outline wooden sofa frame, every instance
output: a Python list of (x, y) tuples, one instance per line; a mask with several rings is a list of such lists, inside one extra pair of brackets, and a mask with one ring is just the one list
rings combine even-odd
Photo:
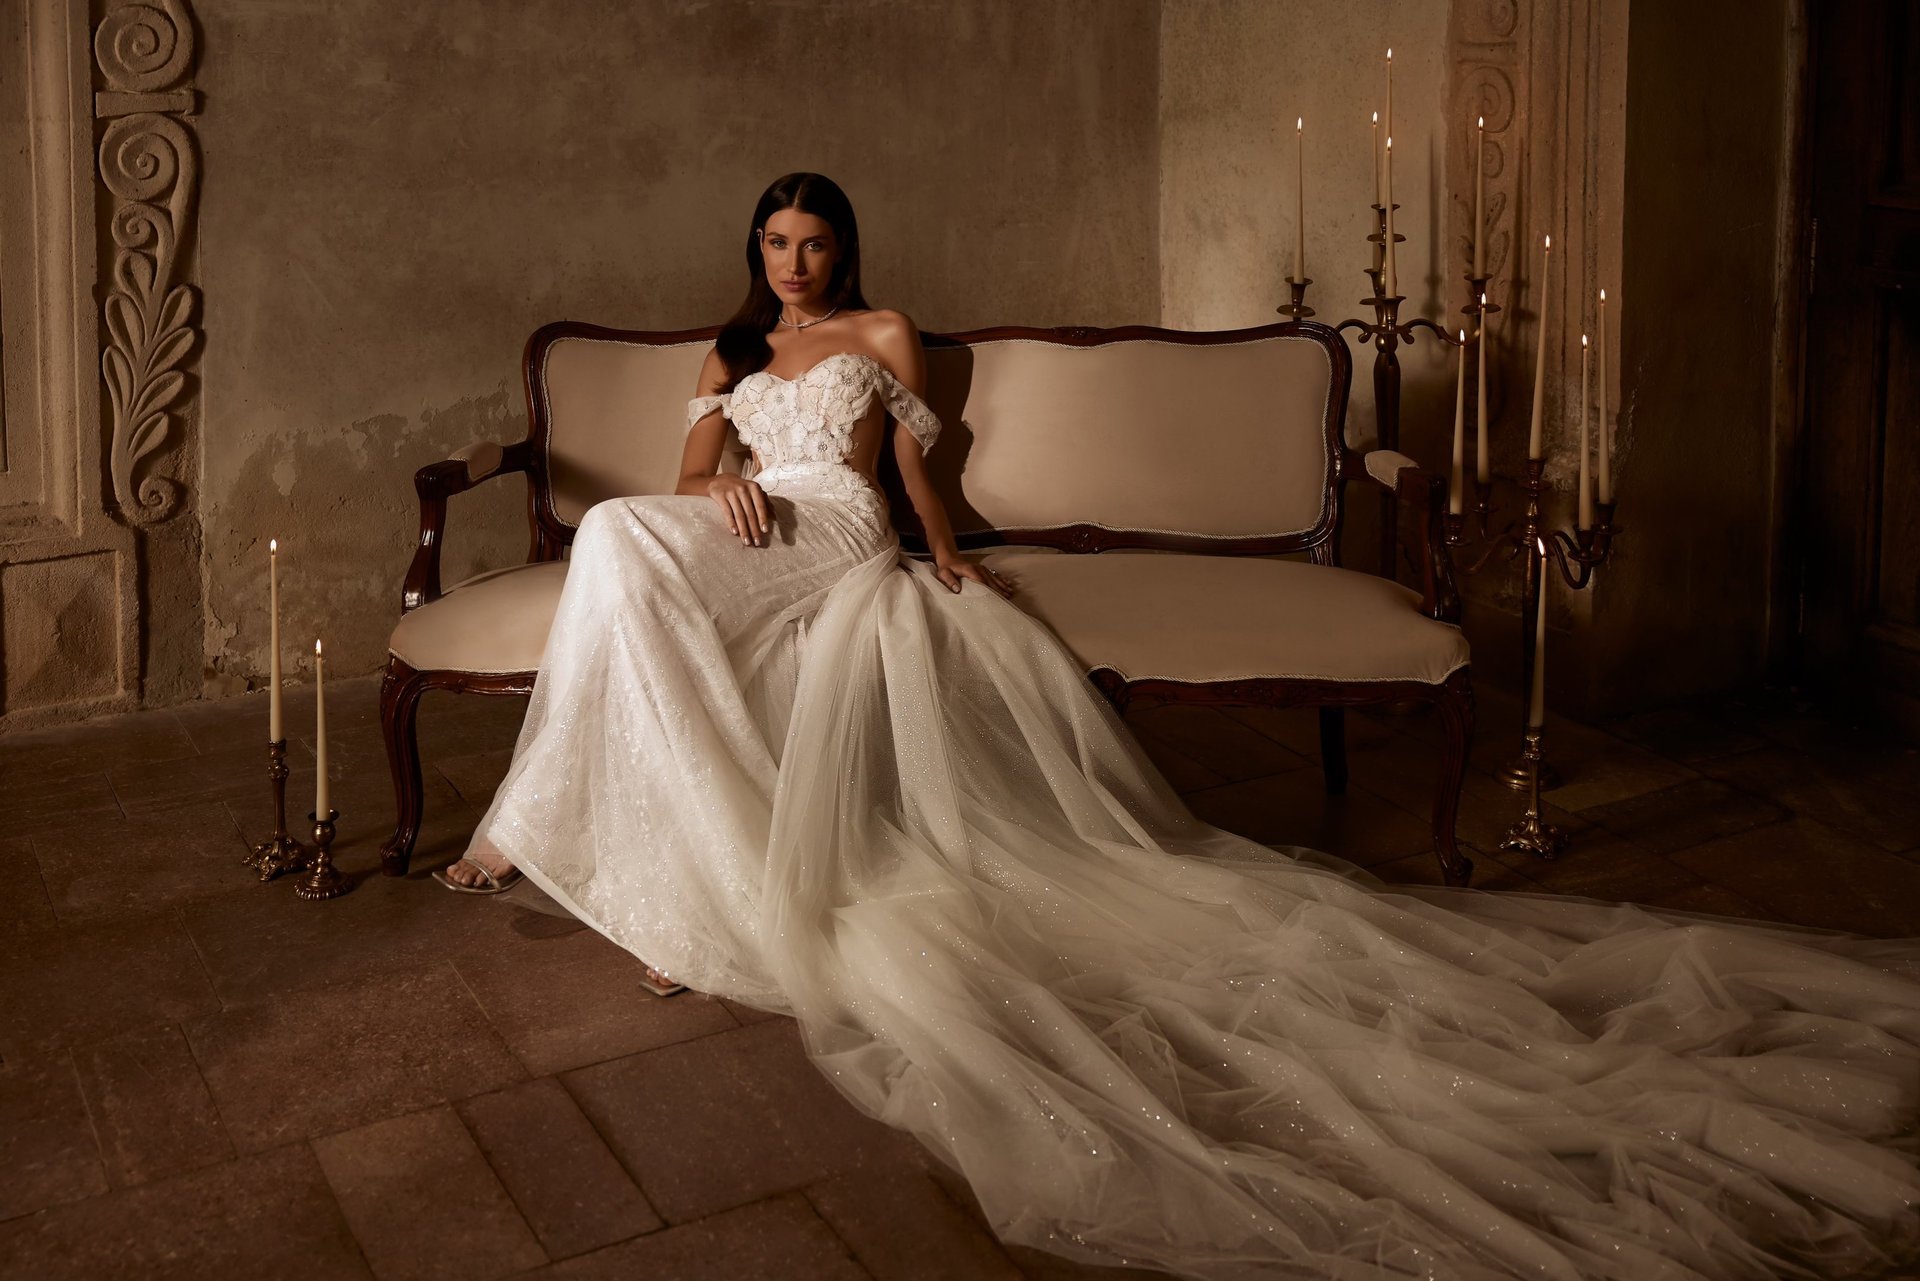
[[(1313, 563), (1337, 567), (1346, 483), (1362, 479), (1388, 492), (1414, 519), (1400, 522), (1402, 552), (1417, 576), (1422, 615), (1455, 624), (1461, 611), (1444, 536), (1445, 477), (1415, 465), (1399, 466), (1391, 483), (1371, 473), (1363, 456), (1345, 445), (1344, 426), (1352, 373), (1349, 349), (1334, 329), (1311, 321), (1289, 321), (1248, 331), (1194, 332), (1150, 327), (997, 327), (921, 338), (929, 350), (1011, 338), (1083, 347), (1137, 339), (1186, 344), (1234, 342), (1269, 336), (1310, 337), (1326, 349), (1335, 388), (1323, 426), (1329, 466), (1321, 520), (1311, 529), (1294, 534), (1230, 539), (1078, 524), (1064, 527), (987, 529), (957, 536), (963, 550), (1030, 545), (1083, 555), (1125, 548), (1235, 555), (1305, 554)], [(1111, 668), (1095, 668), (1089, 679), (1117, 709), (1172, 703), (1318, 709), (1322, 766), (1328, 794), (1343, 795), (1348, 779), (1343, 713), (1350, 707), (1427, 702), (1440, 716), (1442, 745), (1431, 822), (1435, 851), (1447, 884), (1467, 885), (1473, 864), (1457, 847), (1455, 829), (1474, 712), (1469, 667), (1462, 666), (1438, 685), (1412, 680), (1375, 682), (1273, 678), (1200, 683), (1153, 679), (1129, 681)], [(528, 340), (522, 365), (529, 407), (529, 435), (509, 445), (477, 444), (418, 470), (414, 479), (420, 502), (419, 541), (402, 590), (403, 613), (438, 598), (448, 499), (497, 476), (521, 472), (527, 479), (531, 539), (527, 564), (562, 559), (575, 530), (557, 515), (548, 463), (549, 408), (539, 380), (552, 344), (574, 338), (661, 345), (713, 340), (718, 328), (683, 331), (627, 331), (577, 322), (555, 322), (538, 329)], [(422, 817), (423, 787), (416, 726), (420, 698), (432, 688), (479, 694), (529, 694), (537, 674), (418, 671), (391, 654), (381, 688), (382, 723), (396, 795), (396, 827), (381, 851), (385, 874), (405, 875)], [(902, 532), (903, 548), (925, 552), (924, 543), (910, 527)]]

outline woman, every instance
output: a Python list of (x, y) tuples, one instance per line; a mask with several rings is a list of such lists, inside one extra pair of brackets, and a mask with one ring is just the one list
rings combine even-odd
[[(674, 980), (797, 1017), (810, 1056), (858, 1107), (914, 1134), (967, 1177), (1001, 1237), (1097, 1262), (1149, 1264), (1194, 1277), (1688, 1278), (1830, 1276), (1874, 1267), (1913, 1247), (1920, 1185), (1912, 1142), (1920, 1036), (1920, 946), (1544, 895), (1388, 887), (1349, 863), (1304, 849), (1279, 854), (1191, 817), (1052, 635), (1005, 598), (1006, 584), (959, 556), (922, 461), (940, 426), (920, 397), (924, 360), (911, 322), (863, 302), (855, 218), (839, 188), (816, 174), (790, 174), (762, 195), (747, 244), (751, 292), (703, 367), (677, 495), (607, 501), (588, 512), (513, 764), (451, 886), (494, 891), (521, 876)], [(874, 472), (889, 448), (934, 554), (931, 563), (902, 558)], [(756, 456), (751, 481), (719, 472), (725, 418)]]

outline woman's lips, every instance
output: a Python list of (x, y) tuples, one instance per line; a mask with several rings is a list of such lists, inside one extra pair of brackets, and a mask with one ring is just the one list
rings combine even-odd
[(805, 288), (809, 281), (781, 281), (782, 287), (790, 289), (798, 289)]

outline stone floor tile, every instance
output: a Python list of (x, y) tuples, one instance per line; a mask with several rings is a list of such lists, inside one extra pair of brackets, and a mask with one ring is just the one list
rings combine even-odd
[(1750, 795), (1765, 797), (1831, 827), (1841, 829), (1890, 851), (1920, 848), (1920, 792), (1910, 792), (1891, 784), (1881, 771), (1836, 762), (1829, 758), (1778, 747), (1769, 747), (1701, 764), (1701, 771)]
[[(1539, 893), (1543, 888), (1519, 869), (1506, 865), (1477, 848), (1463, 844), (1460, 852), (1473, 862), (1472, 888), (1496, 891), (1513, 890)], [(1445, 883), (1438, 859), (1432, 853), (1420, 853), (1373, 865), (1368, 871), (1392, 885), (1441, 885)]]
[(532, 1229), (550, 1259), (567, 1258), (658, 1229), (663, 1223), (563, 1086), (553, 1077), (543, 1077), (455, 1105), (486, 1159)]
[[(1240, 707), (1228, 706), (1218, 709), (1227, 717), (1260, 733), (1287, 748), (1315, 766), (1321, 762), (1319, 711), (1309, 708)], [(1400, 731), (1390, 723), (1368, 717), (1358, 710), (1350, 709), (1345, 718), (1345, 740), (1349, 752), (1376, 744), (1398, 736)]]
[(35, 852), (54, 911), (62, 921), (104, 920), (151, 913), (154, 909), (231, 891), (254, 876), (241, 865), (248, 850), (225, 804), (202, 802), (160, 814), (110, 822), (35, 839)]
[(0, 787), (39, 787), (78, 774), (97, 774), (126, 763), (166, 760), (195, 753), (198, 749), (170, 709), (155, 709), (96, 718), (77, 724), (9, 734), (0, 739)]
[(723, 1004), (740, 1024), (745, 1025), (758, 1022), (779, 1020), (790, 1017), (777, 1012), (760, 1009), (731, 1000), (723, 1000)]
[(389, 878), (364, 866), (346, 869), (354, 888), (338, 898), (315, 902), (298, 898), (290, 875), (263, 885), (240, 868), (239, 884), (230, 893), (183, 904), (180, 915), (201, 956), (214, 989), (226, 1004), (247, 1003), (383, 973), (402, 973), (427, 968), (462, 948), (485, 949), (509, 942), (523, 914), (482, 898), (452, 894), (429, 877), (430, 863), (419, 866), (405, 878)]
[(180, 1026), (170, 1023), (131, 1031), (72, 1051), (101, 1151), (113, 1183), (121, 1186), (148, 1182), (233, 1158), (234, 1150)]
[[(1586, 727), (1551, 716), (1543, 741), (1545, 758), (1560, 773), (1561, 783), (1545, 793), (1543, 799), (1565, 811), (1579, 812), (1680, 784), (1698, 776), (1691, 768)], [(1487, 758), (1489, 769), (1505, 765), (1505, 760)]]
[(1193, 792), (1185, 798), (1192, 811), (1203, 820), (1266, 845), (1296, 844), (1332, 852), (1364, 866), (1432, 848), (1430, 824), (1351, 784), (1345, 797), (1327, 797), (1319, 771), (1305, 769)]
[(1789, 811), (1762, 796), (1739, 791), (1709, 779), (1693, 779), (1664, 789), (1583, 810), (1582, 817), (1653, 852), (1668, 853), (1699, 843), (1782, 820)]
[(1170, 1278), (1174, 1275), (1154, 1270), (1120, 1267), (1105, 1267), (1077, 1261), (1029, 1247), (1012, 1245), (1005, 1248), (1030, 1281), (1148, 1281), (1152, 1279)]
[(1493, 848), (1485, 851), (1488, 859), (1497, 861), (1535, 882), (1542, 891), (1614, 902), (1640, 902), (1692, 887), (1702, 879), (1698, 874), (1599, 827), (1571, 834), (1568, 846), (1555, 860), (1541, 859), (1529, 854)]
[[(136, 821), (165, 821), (171, 811), (225, 801), (256, 804), (270, 810), (267, 750), (263, 743), (163, 761), (125, 764), (109, 772), (113, 790), (128, 817)], [(312, 792), (311, 755), (300, 745), (290, 743), (287, 760), (293, 772), (288, 785), (289, 817), (309, 811)]]
[(841, 1175), (806, 1188), (807, 1198), (876, 1281), (1021, 1281), (1021, 1273), (994, 1238), (948, 1197), (926, 1172), (908, 1168), (900, 1171), (870, 1170)]
[(1721, 885), (1708, 881), (1703, 881), (1698, 884), (1642, 901), (1654, 907), (1758, 920), (1775, 920), (1774, 914), (1746, 897)]
[(800, 1196), (788, 1194), (635, 1239), (525, 1274), (525, 1281), (712, 1281), (870, 1281), (846, 1247)]
[(1803, 816), (1758, 828), (1675, 852), (1670, 859), (1709, 881), (1761, 906), (1773, 920), (1892, 937), (1920, 934), (1920, 866), (1849, 834)]
[(792, 1022), (763, 1023), (565, 1073), (561, 1079), (659, 1212), (670, 1222), (684, 1222), (811, 1183), (836, 1173), (879, 1163), (889, 1168), (931, 1160), (912, 1138), (859, 1114), (807, 1060)]
[[(269, 726), (269, 699), (265, 688), (253, 692), (180, 705), (171, 710), (201, 753), (216, 753), (244, 748), (258, 748), (263, 754)], [(379, 722), (378, 701), (379, 676), (327, 678), (328, 723), (330, 732)], [(315, 717), (314, 687), (308, 679), (296, 680), (292, 671), (283, 689), (283, 732), (290, 742), (310, 739)]]
[(359, 1125), (524, 1080), (528, 1074), (494, 1032), (464, 984), (448, 966), (435, 965), (416, 972), (403, 970), (282, 998), (233, 1007), (185, 1024), (187, 1037), (236, 1149), (248, 1152)]
[(73, 1062), (65, 1049), (9, 1058), (0, 1065), (0, 1221), (106, 1192), (109, 1182)]
[(0, 934), (16, 936), (41, 932), (54, 925), (56, 920), (30, 837), (0, 838)]
[(308, 1146), (296, 1144), (152, 1183), (117, 1191), (0, 1225), (0, 1276), (38, 1281), (224, 1281), (227, 1277), (279, 1281), (368, 1281), (371, 1275)]
[(0, 975), (31, 975), (33, 981), (0, 984), (0, 1055), (8, 1056), (31, 1045), (46, 1048), (83, 1044), (139, 1027), (198, 1016), (217, 1008), (218, 1002), (176, 910), (166, 910), (143, 916), (67, 925), (55, 930), (0, 938)]
[(544, 1264), (548, 1257), (457, 1115), (442, 1105), (312, 1140), (312, 1148), (377, 1281), (489, 1281)]
[(1171, 704), (1128, 712), (1125, 723), (1139, 736), (1166, 744), (1190, 760), (1195, 761), (1223, 782), (1233, 782), (1300, 769), (1312, 763), (1309, 759), (1213, 707), (1187, 704)]
[[(1441, 760), (1437, 747), (1411, 735), (1395, 735), (1349, 749), (1350, 786), (1370, 795), (1383, 796), (1407, 814), (1429, 822), (1439, 783)], [(1469, 769), (1463, 780), (1455, 831), (1457, 840), (1483, 848), (1494, 847), (1526, 809), (1526, 795), (1509, 787), (1489, 773)], [(1587, 820), (1546, 802), (1542, 810), (1548, 819), (1572, 831), (1588, 826)]]
[(1738, 718), (1715, 714), (1711, 709), (1689, 706), (1655, 710), (1604, 722), (1598, 728), (1684, 765), (1718, 758), (1764, 745), (1765, 738), (1744, 728)]
[(4, 813), (8, 838), (28, 838), (58, 835), (121, 822), (125, 815), (106, 772), (66, 774), (36, 782), (19, 782), (0, 775), (0, 813)]
[(1217, 786), (1223, 781), (1219, 775), (1185, 754), (1165, 740), (1131, 726), (1128, 731), (1133, 734), (1143, 753), (1177, 793), (1185, 793), (1207, 787)]
[(461, 948), (448, 955), (497, 1031), (534, 1075), (543, 1075), (738, 1027), (722, 1001), (692, 991), (664, 999), (640, 987), (643, 962), (589, 927), (475, 897), (464, 901), (467, 909), (519, 916), (521, 932), (494, 931), (491, 946)]

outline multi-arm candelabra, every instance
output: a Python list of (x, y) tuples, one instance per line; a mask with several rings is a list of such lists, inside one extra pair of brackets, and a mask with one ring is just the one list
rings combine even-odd
[[(1597, 503), (1597, 521), (1589, 528), (1548, 529), (1544, 514), (1545, 460), (1537, 457), (1527, 459), (1525, 477), (1526, 512), (1521, 525), (1492, 530), (1492, 480), (1475, 477), (1472, 510), (1449, 513), (1445, 523), (1446, 542), (1456, 555), (1471, 554), (1474, 559), (1458, 568), (1469, 575), (1524, 554), (1521, 611), (1521, 687), (1529, 691), (1520, 754), (1500, 771), (1501, 779), (1528, 796), (1526, 813), (1505, 832), (1500, 848), (1552, 859), (1566, 847), (1566, 833), (1542, 817), (1540, 792), (1559, 783), (1541, 751), (1545, 691), (1539, 679), (1545, 572), (1549, 562), (1569, 589), (1582, 590), (1591, 582), (1594, 570), (1608, 559), (1617, 529), (1612, 500)], [(1374, 311), (1373, 319), (1351, 318), (1338, 323), (1337, 331), (1352, 329), (1375, 348), (1373, 380), (1379, 449), (1399, 449), (1400, 373), (1397, 349), (1423, 327), (1449, 346), (1484, 343), (1487, 317), (1501, 309), (1486, 300), (1491, 275), (1468, 273), (1468, 303), (1460, 309), (1472, 322), (1459, 338), (1425, 317), (1400, 320), (1401, 295), (1388, 292), (1391, 281), (1383, 263), (1389, 234), (1387, 206), (1375, 203), (1374, 265), (1366, 270), (1373, 292), (1360, 302)], [(1397, 578), (1397, 512), (1391, 503), (1382, 505), (1381, 530), (1382, 575)], [(1305, 288), (1312, 281), (1288, 276), (1291, 301), (1276, 310), (1297, 319), (1315, 314), (1305, 303)], [(1485, 398), (1484, 377), (1474, 380), (1474, 396)], [(1485, 459), (1476, 459), (1476, 473), (1485, 468)]]

